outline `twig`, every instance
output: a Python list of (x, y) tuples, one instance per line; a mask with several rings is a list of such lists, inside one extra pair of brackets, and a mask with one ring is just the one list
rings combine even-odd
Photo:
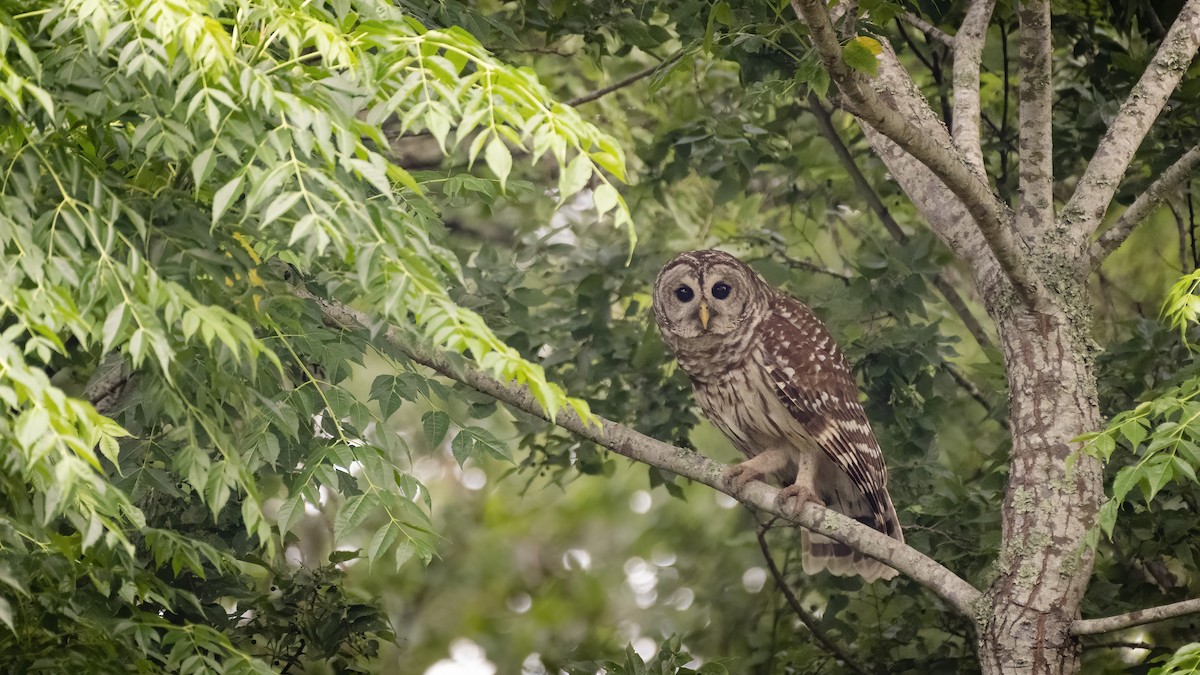
[(1200, 46), (1200, 0), (1187, 0), (1147, 68), (1122, 105), (1095, 152), (1076, 188), (1061, 214), (1061, 224), (1077, 244), (1083, 245), (1099, 226), (1132, 158), (1171, 94), (1178, 85)]
[(1139, 610), (1120, 615), (1102, 618), (1082, 620), (1076, 620), (1071, 627), (1071, 634), (1077, 636), (1104, 633), (1192, 614), (1200, 613), (1200, 598)]
[(670, 65), (683, 56), (685, 50), (679, 50), (662, 62), (655, 64), (602, 88), (566, 101), (567, 105), (574, 107), (596, 100), (606, 95), (635, 83)]
[[(668, 444), (598, 416), (586, 422), (569, 408), (562, 410), (551, 420), (526, 386), (502, 382), (474, 368), (454, 366), (446, 357), (429, 352), (405, 339), (397, 329), (389, 327), (379, 339), (386, 351), (400, 355), (531, 415), (550, 421), (562, 428), (630, 459), (671, 472), (729, 495), (746, 505), (796, 524), (840, 542), (909, 576), (935, 593), (960, 614), (973, 617), (973, 605), (981, 596), (979, 591), (944, 566), (917, 550), (849, 517), (808, 501), (795, 513), (785, 513), (778, 501), (779, 490), (760, 482), (752, 482), (735, 495), (728, 485), (725, 466), (689, 450)], [(378, 324), (368, 316), (341, 304), (317, 296), (304, 288), (294, 288), (295, 294), (316, 304), (328, 324), (365, 329)]]
[(765, 561), (777, 586), (791, 608), (820, 644), (837, 659), (841, 661), (851, 670), (862, 675), (867, 675), (869, 671), (860, 665), (853, 659), (836, 643), (831, 640), (819, 626), (819, 619), (803, 607), (795, 595), (773, 559), (765, 535), (770, 523), (758, 526), (757, 531), (757, 538)]
[[(1157, 648), (1162, 649), (1166, 649), (1149, 643), (1130, 641), (1116, 641), (1112, 642), (1107, 642), (1088, 644), (1082, 644), (1083, 650), (1098, 649), (1137, 649), (1152, 650)], [(1176, 651), (1173, 649), (1167, 649), (1167, 651)]]
[(1136, 227), (1151, 214), (1167, 194), (1189, 177), (1200, 161), (1200, 145), (1196, 145), (1186, 152), (1144, 190), (1110, 228), (1102, 234), (1092, 247), (1089, 263), (1091, 268), (1095, 268), (1124, 242)]
[[(961, 388), (978, 403), (990, 414), (992, 410), (992, 405), (982, 394), (976, 385), (951, 363), (947, 362), (943, 364), (946, 370)], [(996, 420), (1006, 431), (1010, 428), (1009, 421), (997, 415)]]

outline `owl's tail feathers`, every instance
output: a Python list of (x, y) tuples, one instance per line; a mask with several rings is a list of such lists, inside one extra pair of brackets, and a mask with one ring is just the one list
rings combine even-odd
[[(896, 570), (856, 551), (848, 546), (825, 536), (801, 528), (802, 566), (806, 575), (814, 575), (824, 570), (838, 576), (848, 576), (859, 575), (868, 583), (881, 579), (890, 580), (898, 574)], [(884, 492), (876, 502), (880, 508), (875, 510), (866, 499), (854, 499), (852, 504), (833, 503), (836, 499), (830, 500), (829, 507), (868, 525), (900, 541), (904, 541), (898, 518), (889, 496)]]

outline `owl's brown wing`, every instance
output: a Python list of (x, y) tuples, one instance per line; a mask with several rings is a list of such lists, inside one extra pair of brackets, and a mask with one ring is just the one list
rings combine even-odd
[(887, 475), (883, 456), (858, 398), (857, 385), (844, 357), (821, 321), (804, 305), (781, 293), (772, 300), (771, 311), (759, 326), (766, 349), (766, 367), (776, 394), (792, 416), (801, 424), (831, 462), (846, 474), (870, 504), (874, 522), (868, 523), (892, 537), (901, 538), (899, 524), (886, 487)]

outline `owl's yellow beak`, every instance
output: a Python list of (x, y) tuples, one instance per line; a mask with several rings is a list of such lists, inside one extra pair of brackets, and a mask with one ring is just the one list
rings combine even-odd
[(701, 299), (699, 309), (699, 317), (703, 330), (707, 330), (707, 327), (710, 317), (709, 309), (707, 303), (704, 299)]

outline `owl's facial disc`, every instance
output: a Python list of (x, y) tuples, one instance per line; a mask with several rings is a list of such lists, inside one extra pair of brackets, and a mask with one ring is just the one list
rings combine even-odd
[(719, 337), (727, 335), (736, 330), (747, 312), (748, 285), (745, 272), (737, 262), (712, 261), (703, 266), (694, 264), (690, 261), (682, 261), (678, 264), (666, 266), (658, 279), (655, 300), (660, 323), (674, 335), (682, 338)]

